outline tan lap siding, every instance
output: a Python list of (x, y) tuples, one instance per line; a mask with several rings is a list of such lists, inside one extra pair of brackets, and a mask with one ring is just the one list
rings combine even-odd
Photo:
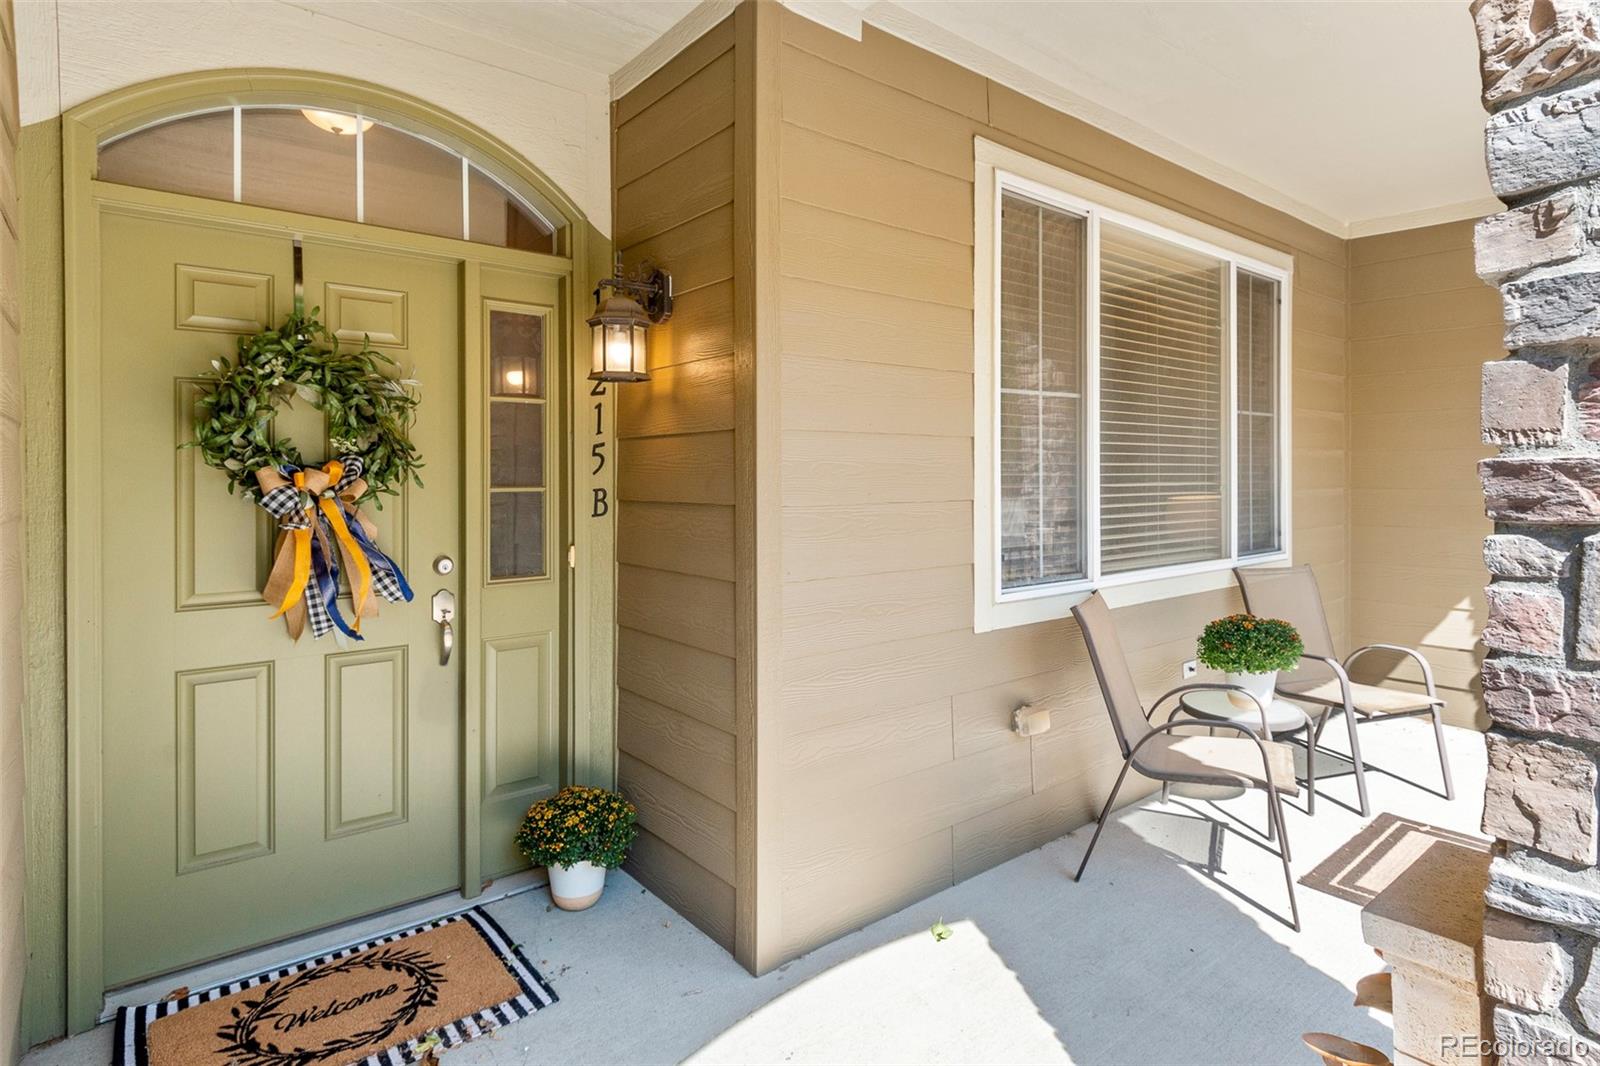
[[(1475, 462), (1494, 450), (1480, 442), (1480, 364), (1503, 356), (1501, 310), (1497, 294), (1474, 275), (1471, 223), (1465, 221), (1351, 241), (1350, 362), (1352, 493), (1352, 636), (1357, 643), (1386, 642), (1418, 647), (1429, 659), (1448, 700), (1447, 718), (1459, 725), (1486, 725), (1476, 678), (1482, 656), (1478, 640), (1485, 618), (1482, 540), (1493, 528), (1484, 515)], [(1371, 665), (1376, 676), (1416, 677), (1415, 669), (1375, 655)]]
[(734, 53), (731, 23), (723, 23), (614, 105), (615, 232), (626, 265), (650, 256), (675, 276), (675, 318), (651, 334), (652, 382), (614, 386), (618, 400), (618, 737), (620, 786), (639, 808), (642, 833), (627, 865), (630, 872), (730, 951), (734, 945), (735, 914), (734, 663), (735, 566), (733, 328)]
[[(780, 782), (776, 870), (781, 882), (777, 943), (789, 957), (1089, 821), (1121, 765), (1082, 642), (1069, 620), (975, 635), (972, 624), (973, 136), (980, 135), (1295, 255), (1294, 329), (1295, 555), (1316, 565), (1336, 630), (1347, 630), (1346, 244), (869, 27), (858, 43), (786, 12), (781, 19), (780, 229), (782, 694), (775, 704)], [(1203, 622), (1238, 605), (1231, 590), (1119, 611), (1140, 687), (1150, 696), (1171, 685)], [(1008, 730), (1010, 711), (1025, 700), (1050, 706), (1055, 726), (1032, 741)]]

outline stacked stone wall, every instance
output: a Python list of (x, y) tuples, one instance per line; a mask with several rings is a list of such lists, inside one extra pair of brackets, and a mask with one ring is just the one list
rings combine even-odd
[(1482, 685), (1491, 719), (1483, 829), (1497, 839), (1486, 898), (1483, 987), (1495, 999), (1494, 1028), (1504, 1063), (1600, 1063), (1600, 837), (1597, 789), (1600, 785), (1600, 11), (1595, 0), (1478, 0), (1470, 6), (1479, 37), (1486, 125), (1486, 157), (1492, 186), (1508, 209), (1479, 223), (1475, 240), (1477, 272), (1502, 293), (1509, 356), (1483, 366), (1482, 437), (1501, 451), (1480, 465), (1487, 514), (1496, 524), (1483, 553), (1490, 578)]

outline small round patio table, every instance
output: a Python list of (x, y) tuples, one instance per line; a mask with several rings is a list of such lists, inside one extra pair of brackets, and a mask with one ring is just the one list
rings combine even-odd
[[(1234, 703), (1228, 690), (1206, 689), (1183, 693), (1178, 702), (1187, 715), (1200, 721), (1228, 721), (1242, 726), (1259, 735), (1262, 727), (1261, 708), (1253, 701), (1241, 695), (1244, 707)], [(1286, 700), (1274, 698), (1266, 703), (1267, 740), (1304, 731), (1306, 748), (1307, 814), (1314, 814), (1315, 790), (1315, 753), (1316, 743), (1311, 720), (1301, 708)]]

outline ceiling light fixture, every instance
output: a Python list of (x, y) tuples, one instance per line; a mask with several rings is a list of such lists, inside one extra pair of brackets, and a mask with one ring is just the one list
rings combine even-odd
[(353, 136), (359, 132), (364, 132), (374, 125), (374, 120), (339, 112), (311, 109), (301, 109), (301, 114), (316, 127), (325, 131), (345, 136)]

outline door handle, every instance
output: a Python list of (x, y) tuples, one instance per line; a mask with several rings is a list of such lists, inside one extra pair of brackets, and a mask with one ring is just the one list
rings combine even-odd
[(432, 597), (432, 618), (440, 627), (441, 648), (440, 653), (440, 666), (448, 666), (453, 651), (454, 637), (452, 621), (454, 616), (455, 599), (452, 592), (447, 589), (440, 589)]
[(454, 641), (453, 634), (453, 627), (449, 621), (441, 621), (441, 643), (440, 666), (448, 666), (452, 654)]

